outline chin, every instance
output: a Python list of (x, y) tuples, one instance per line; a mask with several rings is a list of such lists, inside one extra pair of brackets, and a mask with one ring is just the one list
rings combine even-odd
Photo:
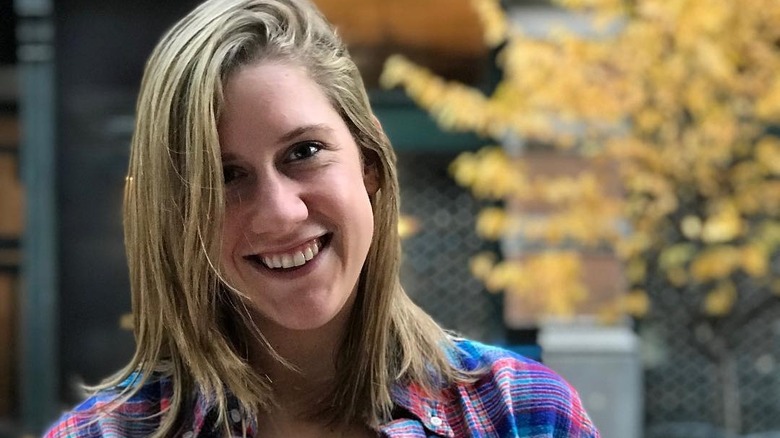
[(331, 327), (339, 326), (346, 321), (347, 316), (353, 300), (349, 299), (346, 303), (327, 305), (322, 306), (301, 304), (297, 305), (288, 305), (285, 311), (268, 312), (253, 306), (260, 319), (263, 323), (258, 325), (263, 330), (271, 329), (275, 331), (282, 330), (286, 330), (299, 332), (306, 331), (315, 331)]

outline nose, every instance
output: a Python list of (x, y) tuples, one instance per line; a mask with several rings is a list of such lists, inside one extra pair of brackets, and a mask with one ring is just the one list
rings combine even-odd
[(255, 233), (260, 234), (272, 232), (276, 233), (288, 231), (305, 220), (308, 216), (308, 208), (303, 198), (304, 192), (303, 188), (299, 182), (280, 174), (273, 174), (263, 178), (257, 178), (257, 194), (251, 220), (251, 227)]

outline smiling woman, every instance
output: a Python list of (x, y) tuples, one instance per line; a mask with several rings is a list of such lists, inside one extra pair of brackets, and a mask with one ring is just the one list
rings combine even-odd
[[(304, 345), (309, 331), (330, 324), (336, 333), (344, 332), (349, 310), (352, 306), (359, 277), (373, 235), (373, 215), (369, 198), (378, 191), (377, 167), (363, 162), (360, 151), (349, 129), (320, 88), (302, 67), (271, 60), (241, 68), (228, 80), (224, 92), (225, 104), (218, 126), (225, 175), (226, 203), (222, 236), (221, 265), (233, 289), (246, 295), (256, 313), (255, 322), (272, 344), (280, 347)], [(268, 333), (278, 333), (285, 342), (275, 342)], [(336, 344), (326, 348), (334, 351)]]
[(162, 38), (147, 64), (139, 98), (125, 197), (125, 240), (130, 268), (136, 352), (129, 365), (94, 389), (93, 395), (51, 427), (48, 437), (151, 436), (361, 437), (488, 436), (513, 437), (598, 437), (574, 390), (550, 369), (523, 357), (448, 334), (410, 300), (399, 283), (398, 188), (393, 150), (372, 112), (359, 74), (340, 40), (313, 6), (302, 0), (209, 0), (187, 15)]

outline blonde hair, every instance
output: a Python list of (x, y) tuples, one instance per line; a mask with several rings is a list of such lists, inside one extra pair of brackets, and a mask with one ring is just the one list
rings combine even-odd
[(369, 165), (376, 166), (381, 186), (371, 199), (374, 216), (374, 236), (359, 281), (358, 293), (337, 363), (333, 392), (316, 414), (333, 422), (361, 421), (374, 428), (389, 419), (393, 403), (390, 395), (394, 383), (413, 383), (434, 394), (445, 384), (467, 377), (447, 357), (453, 345), (440, 327), (408, 298), (399, 282), (400, 243), (397, 231), (399, 208), (395, 157), (389, 141), (374, 118), (359, 72), (339, 38), (314, 6), (303, 0), (208, 0), (183, 18), (163, 36), (147, 63), (136, 108), (137, 116), (125, 195), (125, 240), (130, 272), (136, 351), (128, 366), (95, 389), (115, 389), (136, 371), (140, 381), (125, 388), (112, 409), (137, 392), (143, 382), (161, 371), (172, 380), (173, 396), (154, 436), (174, 434), (192, 406), (192, 393), (206, 397), (218, 410), (218, 422), (227, 428), (227, 396), (234, 396), (244, 412), (250, 413), (274, 403), (268, 382), (247, 363), (247, 339), (263, 336), (252, 324), (242, 300), (221, 279), (217, 261), (223, 208), (223, 179), (217, 123), (223, 103), (222, 86), (239, 67), (266, 60), (289, 62), (304, 66), (344, 119)]

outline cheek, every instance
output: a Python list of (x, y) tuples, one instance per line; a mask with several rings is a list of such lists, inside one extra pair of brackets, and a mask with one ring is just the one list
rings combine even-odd
[(233, 260), (234, 254), (237, 250), (237, 244), (239, 240), (239, 236), (237, 234), (239, 228), (234, 220), (229, 219), (230, 215), (226, 213), (221, 231), (220, 240), (220, 244), (219, 263), (221, 268), (230, 271), (233, 266)]
[(353, 210), (356, 217), (354, 219), (359, 228), (360, 236), (364, 246), (368, 248), (373, 240), (374, 226), (374, 217), (373, 208), (367, 194), (363, 193), (356, 197), (355, 209)]

